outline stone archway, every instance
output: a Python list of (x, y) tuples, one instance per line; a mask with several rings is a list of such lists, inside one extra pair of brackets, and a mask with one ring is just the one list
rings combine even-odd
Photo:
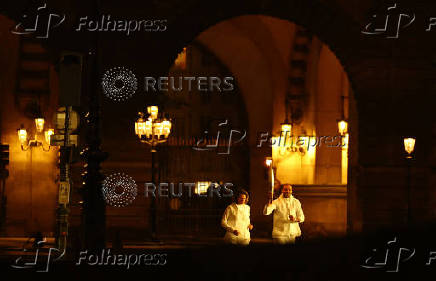
[[(199, 22), (194, 26), (194, 22), (184, 22), (180, 28), (188, 26), (193, 28), (188, 30), (178, 30), (173, 32), (177, 34), (174, 44), (168, 45), (179, 46), (172, 49), (169, 59), (175, 57), (184, 44), (195, 38), (196, 35), (207, 29), (214, 28), (225, 20), (233, 17), (252, 14), (256, 15), (265, 15), (297, 23), (305, 27), (315, 34), (327, 45), (330, 47), (340, 61), (345, 70), (349, 76), (355, 94), (358, 95), (358, 88), (353, 82), (353, 61), (349, 54), (353, 52), (354, 46), (358, 40), (359, 32), (357, 25), (345, 16), (322, 4), (311, 2), (294, 1), (288, 4), (282, 3), (276, 4), (274, 8), (270, 7), (255, 8), (239, 7), (232, 11), (223, 11), (213, 15), (209, 12), (210, 17), (201, 17), (205, 20)], [(354, 173), (349, 175), (348, 212), (349, 216), (348, 227), (350, 230), (357, 231), (361, 230), (353, 222), (359, 221), (360, 214), (358, 210), (357, 199), (355, 193), (355, 181), (353, 178)], [(252, 150), (250, 157), (251, 161), (250, 170), (250, 175), (258, 175), (263, 173), (263, 167), (258, 163), (262, 163), (265, 156), (270, 153), (266, 150)], [(250, 124), (255, 120), (263, 125), (266, 130), (271, 130), (271, 124), (259, 117), (264, 114), (268, 114), (268, 110), (263, 113), (249, 111), (249, 115), (253, 115)], [(261, 100), (263, 96), (253, 96), (249, 98), (245, 97), (248, 110), (251, 106), (249, 104), (261, 103), (272, 107), (268, 102)], [(255, 210), (261, 209), (266, 199), (265, 196), (259, 196), (257, 200), (253, 202)], [(350, 170), (353, 169), (353, 164), (356, 165), (358, 148), (349, 151), (354, 154), (350, 163)], [(234, 38), (209, 38), (210, 42), (222, 40), (231, 40)], [(258, 182), (259, 185), (267, 183), (259, 182), (259, 177), (250, 180), (250, 182)], [(229, 49), (232, 44), (238, 44), (237, 41), (229, 43)], [(251, 145), (255, 140), (256, 136), (252, 136)], [(199, 9), (193, 9), (192, 12), (199, 13)], [(253, 88), (259, 82), (254, 80)], [(260, 218), (261, 214), (252, 214)], [(357, 138), (352, 141), (357, 144)], [(268, 89), (266, 92), (275, 92)], [(280, 61), (275, 63), (280, 66)], [(204, 30), (199, 26), (205, 26)], [(210, 48), (214, 48), (212, 42)], [(232, 65), (228, 67), (232, 70)], [(194, 16), (189, 18), (196, 19)], [(284, 81), (278, 81), (279, 84)], [(225, 28), (233, 28), (229, 26)], [(343, 39), (347, 36), (347, 40)]]
[[(404, 211), (406, 204), (402, 204), (406, 186), (405, 175), (406, 168), (403, 155), (402, 139), (405, 135), (414, 134), (421, 138), (423, 147), (429, 148), (433, 154), (422, 155), (419, 169), (424, 180), (416, 184), (422, 187), (416, 196), (427, 197), (425, 205), (415, 205), (423, 220), (432, 220), (435, 216), (432, 207), (435, 202), (428, 195), (436, 192), (430, 183), (435, 181), (428, 171), (429, 163), (434, 163), (434, 148), (431, 148), (431, 134), (423, 125), (419, 128), (414, 124), (422, 124), (423, 112), (416, 109), (423, 106), (428, 109), (428, 103), (423, 103), (413, 95), (417, 92), (430, 97), (434, 89), (431, 79), (436, 73), (428, 61), (431, 56), (431, 46), (435, 45), (430, 36), (422, 30), (408, 35), (408, 40), (390, 41), (383, 37), (365, 37), (360, 33), (364, 23), (351, 20), (350, 12), (344, 13), (338, 5), (316, 1), (297, 1), (276, 1), (269, 3), (262, 1), (253, 1), (239, 5), (225, 1), (207, 6), (195, 2), (191, 7), (181, 8), (181, 13), (187, 15), (175, 22), (166, 42), (166, 54), (162, 54), (161, 63), (169, 65), (183, 46), (202, 31), (219, 22), (237, 16), (259, 14), (266, 15), (291, 21), (305, 27), (318, 36), (335, 54), (348, 74), (357, 102), (355, 106), (358, 113), (359, 124), (357, 126), (359, 134), (354, 140), (355, 145), (350, 152), (348, 220), (348, 228), (350, 232), (370, 231), (382, 227), (404, 225)], [(415, 12), (422, 16), (426, 15), (424, 7), (415, 7)], [(425, 124), (432, 129), (434, 120), (426, 120)], [(415, 112), (406, 116), (404, 112)]]

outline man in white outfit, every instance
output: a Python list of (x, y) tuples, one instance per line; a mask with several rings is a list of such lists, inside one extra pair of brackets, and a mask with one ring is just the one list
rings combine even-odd
[(280, 197), (273, 201), (272, 200), (272, 194), (270, 194), (269, 202), (264, 208), (264, 215), (269, 215), (274, 211), (273, 222), (273, 228), (272, 235), (274, 243), (285, 244), (295, 243), (295, 238), (301, 235), (299, 224), (300, 223), (304, 222), (305, 217), (299, 200), (292, 196), (292, 186), (288, 184), (284, 184)]
[(253, 225), (250, 222), (250, 206), (246, 204), (248, 201), (248, 194), (245, 190), (241, 190), (237, 195), (237, 198), (235, 203), (229, 205), (226, 209), (223, 215), (221, 222), (222, 227), (226, 229), (226, 233), (224, 237), (224, 241), (229, 244), (242, 245), (248, 245), (250, 241), (250, 230), (253, 229)]

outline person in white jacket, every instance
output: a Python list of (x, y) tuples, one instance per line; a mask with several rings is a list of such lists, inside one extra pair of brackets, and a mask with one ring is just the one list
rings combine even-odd
[(236, 202), (231, 204), (226, 208), (222, 217), (221, 223), (222, 227), (226, 229), (226, 233), (223, 240), (227, 243), (237, 245), (248, 245), (250, 241), (250, 230), (253, 229), (253, 225), (250, 222), (250, 206), (246, 204), (248, 201), (249, 196), (247, 191), (242, 190), (237, 193)]
[(269, 215), (274, 211), (273, 222), (273, 230), (272, 232), (273, 242), (279, 244), (286, 244), (295, 243), (295, 239), (297, 236), (301, 236), (301, 231), (299, 225), (301, 223), (305, 220), (304, 214), (299, 200), (292, 196), (292, 186), (286, 183), (282, 188), (281, 195), (276, 200), (272, 201), (272, 194), (270, 194), (269, 202), (264, 208), (264, 215)]

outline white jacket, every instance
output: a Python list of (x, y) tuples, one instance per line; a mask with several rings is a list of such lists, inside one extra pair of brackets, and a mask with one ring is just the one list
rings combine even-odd
[(234, 229), (240, 231), (238, 237), (244, 239), (250, 239), (250, 233), (248, 227), (250, 224), (250, 206), (244, 204), (240, 204), (232, 203), (226, 208), (222, 217), (221, 224), (223, 228), (224, 228), (233, 235)]
[(282, 194), (280, 197), (275, 200), (270, 204), (265, 205), (264, 210), (264, 215), (270, 215), (274, 210), (273, 223), (273, 228), (272, 237), (275, 238), (297, 236), (301, 236), (301, 231), (298, 222), (291, 222), (288, 215), (292, 215), (293, 217), (303, 223), (305, 218), (301, 206), (300, 201), (291, 195), (289, 198), (284, 198)]

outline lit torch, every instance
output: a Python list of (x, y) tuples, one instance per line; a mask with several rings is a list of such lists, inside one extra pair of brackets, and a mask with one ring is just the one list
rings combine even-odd
[(268, 178), (271, 182), (271, 192), (273, 196), (274, 194), (274, 174), (272, 162), (273, 162), (271, 157), (267, 157), (265, 161), (265, 163), (268, 168)]

